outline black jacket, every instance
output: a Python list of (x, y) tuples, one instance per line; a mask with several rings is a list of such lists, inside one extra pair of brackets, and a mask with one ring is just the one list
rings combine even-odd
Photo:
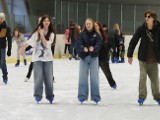
[[(86, 56), (91, 55), (92, 59), (94, 57), (98, 57), (99, 55), (99, 51), (101, 47), (102, 40), (99, 34), (96, 32), (95, 31), (89, 32), (85, 30), (86, 31), (81, 32), (79, 36), (78, 35), (79, 50), (79, 57), (82, 59), (84, 59)], [(94, 47), (94, 51), (92, 52), (84, 52), (84, 48), (87, 47), (89, 49), (90, 46), (93, 46)]]
[(11, 35), (11, 31), (9, 27), (7, 26), (5, 20), (0, 26), (0, 49), (2, 49), (6, 48), (7, 42), (8, 40), (8, 51), (11, 51), (12, 44)]
[[(137, 44), (141, 37), (141, 39), (140, 44), (138, 52), (138, 59), (142, 61), (146, 62), (147, 56), (147, 48), (148, 44), (147, 40), (150, 38), (147, 36), (146, 30), (146, 27), (145, 22), (142, 26), (138, 27), (138, 28), (132, 38), (129, 44), (127, 56), (130, 57), (134, 56), (133, 55), (134, 50)], [(154, 41), (153, 42), (153, 48), (157, 62), (160, 62), (160, 23), (157, 21), (155, 21), (152, 31), (153, 35), (153, 37), (152, 37)]]

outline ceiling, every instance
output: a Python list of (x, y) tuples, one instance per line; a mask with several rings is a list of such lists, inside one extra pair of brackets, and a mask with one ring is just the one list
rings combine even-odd
[(64, 1), (73, 1), (78, 2), (76, 1), (83, 2), (98, 2), (111, 3), (115, 3), (130, 4), (141, 4), (156, 5), (160, 5), (160, 0), (61, 0)]

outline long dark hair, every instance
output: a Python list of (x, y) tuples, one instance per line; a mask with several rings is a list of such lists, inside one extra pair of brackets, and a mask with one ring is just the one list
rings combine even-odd
[[(54, 27), (53, 29), (53, 24), (51, 20), (51, 17), (48, 15), (43, 15), (41, 18), (41, 19), (34, 31), (32, 32), (31, 37), (33, 34), (34, 33), (37, 31), (39, 27), (43, 28), (44, 26), (43, 27), (43, 22), (47, 17), (49, 19), (50, 23), (47, 34), (45, 35), (45, 39), (48, 41), (51, 33), (53, 32), (54, 34), (54, 39), (52, 45), (55, 45), (56, 39), (56, 33)], [(38, 32), (38, 40), (37, 40), (38, 42), (40, 38), (40, 34)]]
[(108, 41), (106, 32), (104, 31), (102, 26), (100, 22), (96, 21), (95, 23), (98, 24), (100, 33), (104, 41), (104, 43), (107, 43)]

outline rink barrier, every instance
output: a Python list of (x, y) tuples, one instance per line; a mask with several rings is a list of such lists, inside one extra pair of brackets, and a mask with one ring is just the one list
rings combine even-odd
[[(54, 54), (54, 58), (57, 59), (66, 58), (65, 56), (64, 58), (64, 52), (65, 42), (63, 38), (63, 34), (57, 34), (55, 48)], [(8, 63), (14, 63), (16, 61), (17, 53), (17, 46), (15, 42), (13, 42), (12, 46), (12, 50), (11, 54), (12, 52), (11, 56), (6, 58)], [(132, 36), (133, 35), (126, 35), (125, 38), (125, 51), (127, 52), (128, 47), (130, 40)], [(135, 47), (135, 55), (139, 52), (137, 52), (138, 50), (138, 46), (140, 45), (137, 45), (136, 49)], [(30, 35), (26, 35), (25, 38), (27, 39), (29, 36)], [(68, 52), (67, 50), (67, 59), (69, 57)], [(27, 56), (30, 57), (30, 56), (31, 55)]]

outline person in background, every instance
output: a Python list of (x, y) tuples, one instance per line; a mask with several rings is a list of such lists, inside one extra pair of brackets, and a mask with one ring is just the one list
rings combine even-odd
[[(15, 41), (17, 45), (17, 64), (16, 62), (15, 67), (19, 67), (20, 63), (20, 56), (18, 52), (22, 45), (25, 44), (26, 41), (25, 40), (23, 34), (21, 34), (18, 28), (15, 28), (13, 32), (12, 41), (13, 43)], [(24, 65), (27, 65), (26, 55), (24, 53), (23, 57), (24, 61)]]
[[(5, 19), (5, 15), (4, 13), (0, 13), (0, 66), (2, 71), (3, 77), (3, 81), (6, 85), (8, 82), (8, 74), (6, 62), (6, 46), (8, 45), (7, 56), (11, 56), (12, 40), (11, 36), (11, 32), (10, 27), (6, 24)], [(7, 43), (8, 41), (8, 44)]]
[(32, 60), (34, 63), (34, 96), (37, 103), (38, 103), (41, 101), (43, 93), (43, 84), (44, 82), (46, 98), (51, 104), (54, 98), (53, 89), (53, 79), (52, 81), (53, 75), (53, 58), (51, 49), (51, 45), (54, 41), (55, 44), (54, 37), (55, 39), (55, 31), (52, 24), (50, 16), (46, 15), (45, 15), (41, 18), (40, 22), (36, 28), (33, 32), (31, 36), (27, 42), (20, 50), (20, 54), (23, 54), (30, 45), (33, 50)]
[(158, 21), (157, 20), (157, 15), (154, 11), (150, 10), (144, 13), (145, 22), (140, 26), (138, 27), (129, 44), (127, 55), (129, 64), (132, 64), (133, 58), (133, 53), (136, 46), (140, 39), (140, 44), (138, 52), (138, 56), (140, 72), (139, 85), (139, 96), (138, 103), (142, 106), (147, 97), (147, 85), (146, 87), (147, 76), (147, 74), (150, 79), (151, 83), (152, 94), (155, 101), (160, 105), (160, 99), (159, 80), (159, 76), (158, 63), (160, 63), (160, 22)]
[(78, 100), (82, 103), (88, 99), (89, 88), (88, 81), (88, 75), (90, 75), (90, 82), (91, 96), (91, 100), (92, 100), (97, 103), (100, 101), (101, 97), (100, 98), (99, 85), (99, 60), (98, 58), (102, 40), (101, 39), (100, 35), (96, 32), (94, 26), (94, 22), (91, 18), (87, 18), (85, 22), (85, 27), (83, 31), (80, 34), (78, 38), (79, 48), (80, 65), (79, 70), (79, 79), (78, 96)]
[(110, 86), (114, 89), (118, 88), (117, 87), (116, 83), (112, 76), (109, 65), (109, 49), (106, 48), (108, 43), (107, 35), (105, 31), (104, 31), (102, 26), (100, 22), (95, 22), (94, 25), (97, 30), (97, 31), (101, 31), (99, 33), (102, 38), (102, 45), (99, 52), (99, 66), (100, 66), (102, 70), (105, 75), (106, 79), (107, 79)]
[[(116, 32), (116, 56), (115, 61), (118, 63), (124, 63), (125, 61), (124, 56), (125, 52), (125, 48), (124, 43), (125, 42), (124, 37), (125, 39), (124, 35), (121, 30), (118, 24), (116, 24), (114, 25), (114, 29)], [(119, 60), (119, 56), (121, 59), (122, 60)]]
[(71, 45), (71, 41), (69, 29), (66, 29), (64, 35), (64, 37), (63, 37), (65, 41), (65, 45), (64, 54), (66, 57), (67, 48), (70, 55), (71, 54), (70, 49), (71, 51), (70, 47)]
[[(72, 19), (70, 22), (70, 28), (69, 28), (71, 40), (71, 48), (70, 46), (71, 50), (70, 49), (71, 53), (71, 54), (69, 58), (71, 60), (73, 58), (75, 58), (76, 61), (78, 57), (77, 44), (77, 39), (80, 32), (79, 28), (77, 26)], [(73, 52), (74, 50), (74, 54)]]
[(107, 33), (108, 37), (108, 45), (111, 57), (111, 61), (112, 63), (116, 63), (119, 61), (116, 61), (116, 32), (113, 28), (108, 30), (108, 35)]

